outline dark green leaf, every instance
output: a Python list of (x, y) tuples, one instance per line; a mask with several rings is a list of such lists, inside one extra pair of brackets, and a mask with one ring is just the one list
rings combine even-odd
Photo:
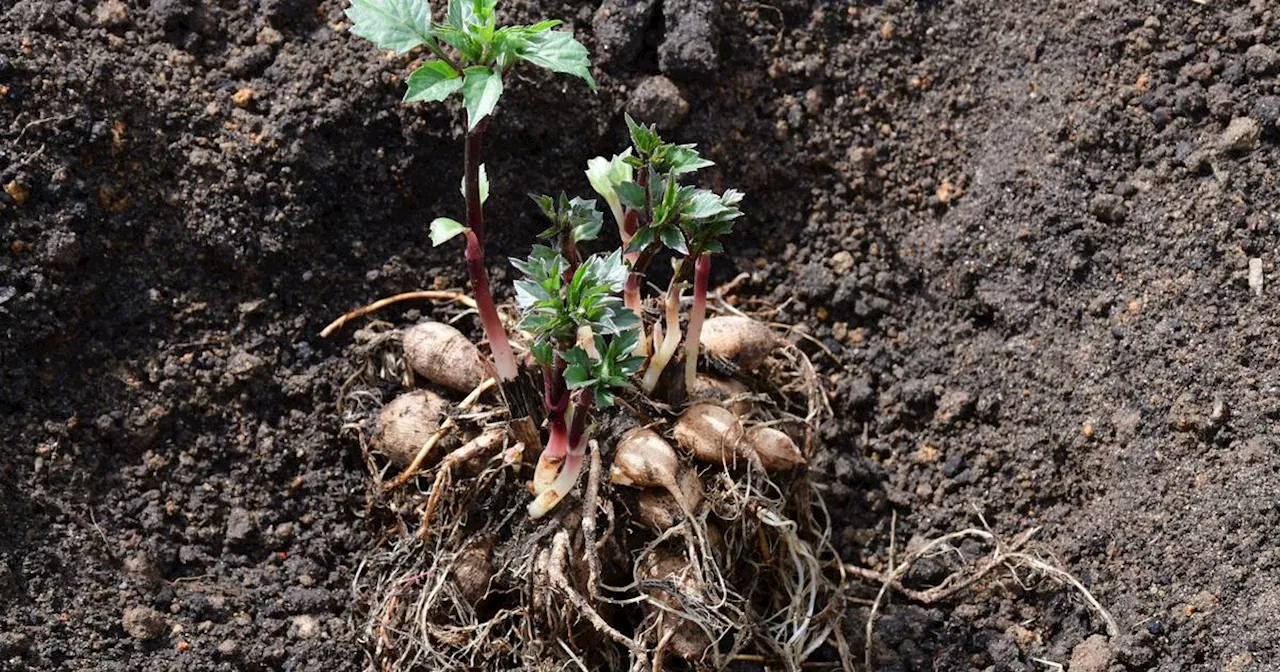
[(721, 202), (721, 198), (709, 190), (696, 190), (684, 206), (682, 213), (685, 217), (696, 219), (703, 219), (715, 216), (730, 209)]
[(616, 185), (615, 190), (620, 200), (623, 205), (634, 210), (642, 211), (645, 207), (645, 196), (643, 187), (634, 182), (629, 181)]
[(378, 48), (393, 50), (398, 53), (404, 53), (416, 47), (430, 42), (432, 25), (429, 2), (425, 0), (352, 0), (352, 5), (344, 12), (352, 22), (351, 32), (374, 43)]
[(461, 30), (449, 25), (435, 24), (432, 29), (431, 34), (439, 40), (448, 44), (459, 50), (465, 59), (472, 62), (479, 60), (483, 52), (483, 47), (479, 44), (469, 35)]
[(430, 236), (433, 246), (437, 246), (469, 230), (466, 226), (459, 222), (449, 218), (441, 217), (434, 220), (430, 223)]
[(652, 127), (648, 127), (637, 123), (629, 114), (625, 114), (624, 117), (631, 135), (633, 144), (639, 155), (643, 156), (647, 156), (660, 144), (661, 140)]
[(407, 83), (408, 87), (402, 102), (440, 102), (462, 87), (462, 80), (452, 66), (440, 61), (428, 61), (423, 64), (408, 77)]
[(674, 227), (666, 228), (661, 231), (661, 240), (665, 246), (683, 255), (688, 255), (688, 249), (684, 235), (680, 230)]
[(472, 67), (466, 69), (462, 88), (464, 103), (467, 113), (468, 131), (473, 130), (479, 122), (492, 113), (503, 91), (502, 77), (486, 67)]
[(626, 251), (629, 253), (642, 251), (649, 247), (654, 241), (654, 230), (650, 227), (645, 227), (638, 230), (631, 240)]
[(692, 145), (678, 145), (670, 148), (667, 158), (668, 168), (672, 174), (677, 175), (693, 172), (702, 168), (713, 166), (714, 162), (703, 158), (694, 150)]
[(592, 90), (596, 90), (596, 83), (590, 71), (590, 63), (588, 51), (570, 32), (546, 30), (529, 34), (527, 46), (520, 57), (529, 62), (556, 72), (573, 75), (584, 79)]

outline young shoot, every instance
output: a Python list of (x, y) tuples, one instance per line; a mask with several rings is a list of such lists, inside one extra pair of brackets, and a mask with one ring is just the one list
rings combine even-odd
[(492, 297), (484, 260), (484, 218), (481, 210), (489, 189), (481, 165), (482, 139), (504, 89), (504, 80), (513, 67), (522, 61), (557, 72), (579, 77), (595, 90), (587, 50), (567, 31), (552, 30), (562, 22), (551, 19), (527, 26), (497, 26), (495, 10), (497, 0), (449, 0), (444, 22), (435, 21), (428, 0), (354, 0), (345, 13), (352, 22), (351, 32), (381, 48), (403, 54), (422, 47), (434, 58), (426, 60), (408, 76), (404, 102), (439, 102), (460, 91), (465, 111), (465, 132), (463, 189), (466, 206), (465, 223), (442, 216), (431, 223), (431, 239), (435, 246), (462, 234), (466, 239), (465, 259), (482, 324), (493, 353), (497, 372), (502, 382), (514, 380), (519, 369)]
[(653, 127), (638, 124), (628, 116), (627, 120), (635, 155), (614, 157), (633, 168), (636, 180), (619, 182), (612, 187), (624, 209), (624, 220), (634, 211), (638, 226), (625, 243), (632, 270), (627, 287), (629, 306), (633, 289), (638, 293), (641, 278), (655, 255), (664, 248), (676, 254), (675, 268), (664, 302), (665, 329), (660, 322), (653, 326), (653, 352), (643, 377), (642, 388), (649, 393), (655, 389), (666, 367), (678, 351), (681, 340), (679, 308), (684, 288), (692, 278), (694, 286), (693, 308), (689, 317), (689, 334), (686, 342), (685, 389), (693, 388), (710, 268), (710, 255), (724, 251), (720, 240), (732, 231), (733, 223), (742, 213), (737, 207), (742, 199), (742, 193), (731, 189), (721, 195), (680, 183), (683, 176), (714, 164), (700, 156), (693, 145), (664, 143)]
[[(619, 299), (628, 271), (619, 249), (608, 255), (592, 255), (576, 266), (560, 251), (544, 245), (536, 245), (529, 259), (511, 261), (524, 278), (515, 282), (517, 302), (522, 312), (520, 326), (534, 338), (530, 350), (543, 372), (549, 434), (535, 470), (532, 487), (536, 499), (528, 506), (531, 517), (542, 517), (564, 498), (575, 484), (582, 468), (591, 409), (613, 406), (615, 390), (631, 386), (629, 381), (644, 361), (633, 352), (641, 336), (637, 317)], [(555, 238), (565, 239), (565, 230), (577, 231), (568, 224), (553, 226)]]

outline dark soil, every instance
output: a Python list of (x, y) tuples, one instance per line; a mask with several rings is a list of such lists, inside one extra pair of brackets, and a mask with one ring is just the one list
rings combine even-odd
[[(821, 428), (829, 453), (814, 466), (831, 490), (847, 561), (885, 567), (894, 515), (898, 557), (914, 541), (985, 523), (1005, 537), (1039, 525), (1041, 544), (1112, 610), (1122, 635), (1078, 648), (1072, 670), (1268, 670), (1280, 665), (1280, 452), (1280, 314), (1273, 301), (1280, 200), (1280, 12), (1271, 2), (965, 1), (860, 3), (669, 0), (593, 21), (594, 4), (509, 2), (508, 21), (561, 16), (608, 64), (598, 71), (602, 93), (525, 69), (509, 87), (489, 136), (491, 273), (504, 286), (503, 256), (522, 254), (540, 226), (525, 191), (588, 191), (581, 172), (588, 157), (619, 150), (630, 91), (662, 70), (679, 88), (687, 113), (663, 83), (637, 102), (718, 161), (711, 186), (745, 189), (749, 216), (715, 280), (752, 273), (739, 293), (783, 306), (776, 319), (805, 324), (841, 361), (809, 349), (830, 381), (838, 419)], [(348, 372), (349, 331), (327, 342), (315, 333), (340, 312), (395, 291), (462, 283), (456, 250), (431, 251), (423, 227), (432, 215), (460, 212), (457, 107), (399, 106), (404, 59), (389, 59), (347, 34), (339, 0), (20, 0), (0, 12), (0, 184), (12, 184), (0, 224), (0, 670), (361, 669), (364, 658), (351, 622), (351, 576), (374, 537), (362, 522), (367, 482), (357, 444), (337, 438), (336, 389)], [(1102, 627), (1073, 593), (1044, 580), (1020, 586), (1003, 573), (949, 602), (923, 607), (894, 598), (876, 626), (878, 670), (1046, 670), (1041, 660), (1070, 664), (1075, 647)], [(1247, 284), (1248, 259), (1261, 257), (1266, 281), (1259, 297)], [(852, 606), (849, 632), (861, 660), (863, 605)], [(939, 578), (936, 563), (910, 575), (917, 586)]]

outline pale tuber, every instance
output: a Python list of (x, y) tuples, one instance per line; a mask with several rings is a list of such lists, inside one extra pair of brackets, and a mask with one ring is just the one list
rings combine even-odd
[(441, 418), (448, 407), (448, 401), (427, 390), (416, 390), (399, 396), (383, 407), (377, 418), (373, 442), (374, 449), (386, 456), (396, 465), (403, 468), (411, 464), (417, 454), (439, 428)]
[[(641, 493), (638, 500), (637, 520), (642, 524), (659, 533), (663, 532), (675, 525), (684, 513), (679, 504), (669, 492), (662, 488), (645, 488)], [(704, 498), (701, 479), (694, 469), (684, 469), (678, 478), (679, 485), (687, 504), (695, 510)]]
[(487, 377), (479, 350), (469, 339), (454, 327), (440, 322), (425, 322), (406, 329), (403, 341), (406, 362), (414, 372), (430, 382), (458, 393), (467, 394), (473, 390)]
[(701, 343), (709, 355), (730, 360), (744, 369), (756, 369), (780, 344), (779, 339), (767, 325), (746, 317), (729, 315), (708, 318), (702, 326)]
[(677, 443), (693, 454), (694, 458), (705, 463), (729, 466), (734, 465), (741, 459), (751, 460), (752, 453), (748, 444), (743, 440), (744, 430), (737, 415), (723, 407), (708, 403), (694, 403), (682, 414), (676, 423), (674, 432)]
[(749, 399), (741, 398), (750, 393), (749, 388), (739, 380), (715, 377), (709, 374), (699, 373), (696, 378), (693, 387), (688, 390), (688, 397), (691, 402), (702, 401), (709, 401), (721, 404), (740, 417), (748, 417), (754, 409), (754, 405)]
[(771, 427), (755, 427), (747, 432), (746, 441), (750, 444), (764, 469), (769, 473), (789, 471), (807, 463), (805, 458), (796, 444), (786, 433)]

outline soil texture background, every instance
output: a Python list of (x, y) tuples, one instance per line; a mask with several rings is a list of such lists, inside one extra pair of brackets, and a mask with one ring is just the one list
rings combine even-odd
[[(716, 265), (714, 283), (747, 273), (738, 298), (780, 306), (775, 320), (803, 325), (831, 354), (804, 343), (827, 379), (837, 417), (820, 428), (826, 449), (812, 467), (826, 484), (845, 560), (881, 569), (915, 543), (984, 522), (1005, 538), (1039, 525), (1041, 546), (1109, 608), (1121, 632), (1111, 639), (1073, 591), (1003, 572), (947, 603), (919, 606), (895, 597), (880, 615), (873, 644), (876, 670), (1047, 670), (1046, 660), (1080, 671), (1274, 670), (1280, 665), (1280, 315), (1276, 264), (1280, 250), (1280, 9), (1269, 1), (969, 0), (872, 3), (728, 0), (506, 1), (506, 21), (563, 18), (595, 54), (601, 92), (525, 68), (511, 80), (487, 139), (491, 274), (496, 287), (510, 280), (501, 259), (524, 254), (540, 224), (526, 191), (586, 193), (585, 160), (623, 148), (623, 110), (666, 124), (668, 137), (698, 144), (718, 164), (703, 181), (747, 192), (740, 234)], [(464, 284), (457, 249), (431, 250), (424, 227), (431, 217), (461, 213), (459, 106), (399, 105), (409, 57), (391, 58), (349, 35), (340, 0), (9, 0), (0, 18), (0, 434), (0, 670), (361, 670), (365, 661), (351, 617), (351, 580), (374, 534), (363, 522), (367, 483), (357, 444), (338, 437), (337, 389), (349, 371), (350, 329), (327, 341), (316, 333), (341, 312), (397, 291)], [(866, 605), (853, 603), (848, 634), (860, 657)], [(939, 580), (943, 565), (924, 563), (907, 578), (913, 586)], [(431, 310), (421, 304), (383, 315), (406, 324)], [(1250, 259), (1261, 259), (1261, 288), (1250, 282)]]

